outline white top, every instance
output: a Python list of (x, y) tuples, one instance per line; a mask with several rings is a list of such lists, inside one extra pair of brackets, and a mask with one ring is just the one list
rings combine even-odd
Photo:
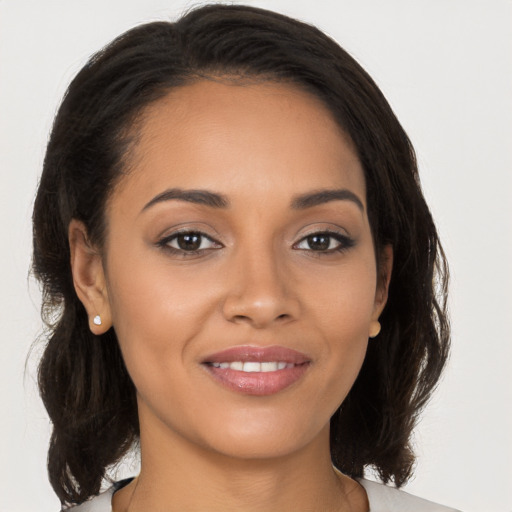
[[(450, 508), (416, 497), (398, 489), (374, 482), (362, 479), (357, 479), (366, 491), (370, 507), (370, 512), (458, 512), (456, 509)], [(103, 493), (80, 505), (72, 508), (73, 512), (112, 512), (112, 496), (119, 486), (114, 485)]]

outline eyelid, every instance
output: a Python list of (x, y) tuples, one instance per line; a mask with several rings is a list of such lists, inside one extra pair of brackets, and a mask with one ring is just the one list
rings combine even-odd
[[(316, 256), (326, 255), (347, 250), (354, 246), (356, 242), (352, 237), (347, 234), (345, 230), (339, 230), (331, 228), (317, 229), (313, 229), (309, 232), (302, 235), (298, 241), (293, 244), (293, 248), (307, 252), (313, 253)], [(338, 246), (334, 248), (330, 249), (316, 251), (312, 249), (310, 249), (296, 247), (310, 237), (316, 235), (326, 235), (338, 240)]]
[(329, 223), (316, 222), (305, 226), (300, 230), (297, 233), (294, 238), (298, 241), (301, 241), (306, 238), (313, 235), (325, 233), (345, 238), (346, 239), (351, 239), (353, 238), (346, 229), (340, 226)]
[(160, 229), (156, 235), (157, 240), (173, 236), (174, 235), (182, 233), (198, 233), (213, 239), (218, 240), (221, 236), (219, 232), (211, 225), (205, 222), (188, 221), (184, 221), (171, 226), (166, 226), (165, 229)]
[[(197, 255), (214, 249), (219, 249), (225, 246), (215, 238), (199, 229), (187, 226), (175, 230), (159, 238), (156, 245), (172, 253), (187, 256)], [(187, 251), (170, 245), (170, 242), (176, 239), (179, 235), (183, 235), (186, 234), (197, 234), (213, 243), (217, 247), (206, 248)]]
[[(213, 236), (204, 230), (189, 224), (178, 227), (171, 231), (167, 230), (164, 235), (160, 236), (155, 245), (171, 253), (184, 257), (204, 254), (217, 249), (221, 249), (225, 247), (223, 243), (219, 241), (218, 236)], [(301, 234), (300, 238), (292, 245), (293, 249), (306, 252), (311, 253), (315, 256), (319, 256), (342, 252), (349, 249), (355, 245), (356, 241), (349, 235), (345, 229), (338, 227), (321, 227), (317, 224), (314, 228), (310, 225), (310, 229), (306, 232)], [(207, 240), (211, 243), (211, 247), (202, 248), (187, 250), (169, 244), (183, 234), (195, 234)], [(316, 250), (312, 248), (305, 248), (297, 247), (313, 235), (324, 235), (332, 238), (337, 241), (336, 247), (323, 250), (321, 249)], [(203, 245), (201, 240), (200, 246)]]

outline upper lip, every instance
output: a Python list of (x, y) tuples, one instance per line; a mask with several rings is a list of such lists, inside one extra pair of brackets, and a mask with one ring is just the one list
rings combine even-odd
[(245, 362), (270, 362), (274, 361), (298, 364), (302, 364), (312, 360), (304, 354), (295, 350), (281, 346), (258, 347), (258, 346), (243, 345), (229, 348), (209, 355), (203, 359), (203, 363), (216, 363), (240, 361)]

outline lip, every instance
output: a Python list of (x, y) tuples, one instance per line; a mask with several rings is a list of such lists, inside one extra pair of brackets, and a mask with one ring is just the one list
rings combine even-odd
[(236, 346), (219, 352), (213, 353), (203, 359), (203, 363), (214, 363), (239, 361), (248, 362), (282, 361), (287, 363), (300, 364), (309, 362), (310, 358), (306, 355), (295, 350), (280, 346), (257, 347), (257, 346), (244, 345), (242, 346)]
[[(249, 346), (237, 346), (211, 354), (204, 358), (202, 365), (216, 382), (231, 390), (242, 394), (258, 396), (266, 396), (275, 394), (287, 388), (302, 378), (309, 368), (311, 360), (308, 356), (295, 350), (280, 346), (261, 347)], [(284, 362), (288, 364), (286, 368), (270, 372), (254, 372), (250, 373), (229, 368), (221, 368), (215, 367), (210, 363), (230, 363), (235, 361), (248, 362)]]

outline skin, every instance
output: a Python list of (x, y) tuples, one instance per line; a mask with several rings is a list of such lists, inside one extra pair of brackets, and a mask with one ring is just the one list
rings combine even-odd
[[(84, 226), (76, 220), (70, 224), (71, 259), (76, 289), (89, 314), (91, 331), (99, 334), (114, 326), (127, 367), (137, 390), (141, 435), (141, 474), (113, 497), (114, 512), (205, 510), (283, 511), (318, 510), (367, 511), (366, 493), (358, 483), (332, 470), (329, 449), (329, 420), (349, 391), (362, 365), (369, 337), (385, 304), (392, 257), (389, 247), (384, 252), (383, 279), (378, 279), (374, 247), (367, 215), (365, 182), (362, 168), (351, 143), (320, 100), (290, 85), (271, 83), (235, 84), (202, 81), (176, 89), (146, 111), (130, 161), (130, 169), (112, 194), (107, 207), (108, 238), (102, 251), (89, 244)], [(311, 362), (301, 379), (271, 396), (252, 396), (230, 390), (212, 379), (202, 363), (208, 354), (239, 345), (267, 346), (280, 345), (305, 353)], [(226, 197), (230, 205), (222, 209), (172, 198), (144, 207), (161, 193), (174, 188), (212, 191)], [(360, 200), (338, 199), (301, 209), (291, 207), (297, 196), (326, 189), (348, 190)], [(198, 252), (186, 254), (171, 237), (178, 229), (206, 233)], [(307, 236), (328, 230), (342, 238), (327, 238), (329, 250), (319, 250)], [(101, 327), (92, 322), (98, 313), (102, 319)]]

